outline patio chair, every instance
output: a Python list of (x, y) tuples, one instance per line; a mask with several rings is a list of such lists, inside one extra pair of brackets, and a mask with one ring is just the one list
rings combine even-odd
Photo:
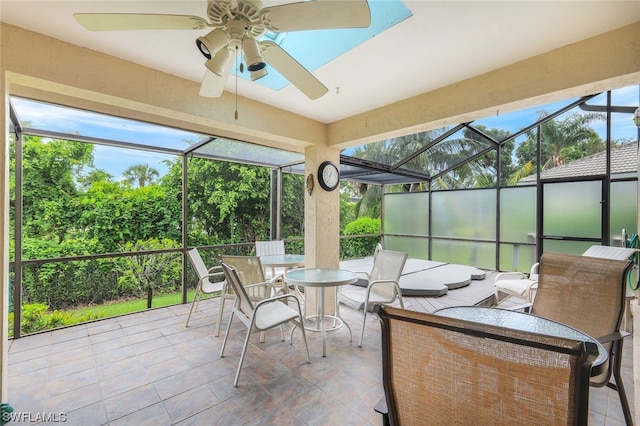
[[(620, 370), (623, 345), (623, 338), (629, 334), (621, 330), (621, 324), (625, 303), (627, 273), (634, 264), (628, 260), (619, 260), (554, 253), (545, 253), (540, 260), (540, 271), (537, 294), (531, 309), (531, 313), (563, 323), (590, 335), (602, 343), (609, 353), (608, 364), (602, 374), (591, 378), (591, 385), (595, 387), (606, 386), (618, 392), (625, 420), (629, 426), (633, 423)], [(615, 383), (610, 380), (613, 374)]]
[[(247, 332), (233, 385), (237, 386), (244, 360), (250, 337), (253, 332), (261, 332), (291, 322), (301, 330), (307, 355), (307, 363), (311, 363), (305, 332), (302, 313), (299, 300), (293, 294), (284, 294), (264, 299), (254, 304), (249, 296), (248, 292), (260, 287), (272, 287), (270, 283), (262, 283), (246, 285), (242, 282), (237, 269), (223, 261), (222, 266), (227, 281), (237, 295), (227, 327), (219, 357), (224, 357), (224, 352), (230, 332), (231, 324), (235, 314), (247, 328)], [(291, 308), (288, 304), (290, 300), (295, 302), (296, 309)], [(285, 341), (283, 332), (281, 341)], [(291, 345), (293, 337), (291, 335)]]
[(259, 257), (255, 256), (244, 256), (222, 255), (220, 257), (222, 262), (234, 267), (238, 274), (241, 281), (245, 286), (259, 284), (268, 284), (261, 286), (254, 286), (248, 293), (251, 298), (256, 301), (273, 296), (271, 291), (274, 287), (274, 279), (266, 279), (264, 275), (264, 271), (261, 263)]
[(363, 316), (361, 332), (358, 346), (362, 347), (363, 338), (365, 329), (367, 312), (372, 309), (374, 304), (384, 304), (393, 303), (397, 298), (402, 308), (404, 305), (401, 292), (399, 285), (399, 280), (407, 258), (408, 254), (406, 253), (382, 249), (376, 249), (373, 262), (373, 266), (370, 273), (353, 271), (365, 276), (368, 282), (365, 293), (353, 293), (348, 296), (340, 292), (339, 301), (357, 310), (363, 310)]
[[(285, 254), (285, 248), (283, 240), (272, 240), (270, 241), (255, 241), (255, 246), (256, 256), (260, 256), (280, 254)], [(272, 278), (285, 273), (287, 271), (283, 268), (270, 267), (269, 270), (265, 271), (265, 276), (268, 278)]]
[[(275, 295), (275, 282), (278, 278), (266, 279), (264, 275), (264, 271), (259, 258), (255, 256), (220, 255), (221, 261), (231, 266), (236, 270), (242, 284), (246, 286), (252, 286), (246, 291), (253, 302), (257, 302)], [(264, 333), (261, 333), (260, 340), (262, 343), (264, 340)]]
[(530, 304), (533, 300), (534, 295), (537, 287), (539, 263), (535, 263), (531, 268), (528, 276), (520, 272), (503, 272), (496, 275), (494, 284), (495, 288), (495, 297), (496, 305), (499, 304), (500, 298), (499, 293), (505, 293), (509, 295), (524, 299)]
[[(219, 293), (220, 297), (220, 301), (215, 330), (215, 337), (219, 336), (225, 301), (235, 297), (234, 293), (227, 289), (227, 286), (221, 266), (215, 266), (208, 269), (205, 264), (197, 248), (193, 248), (187, 252), (190, 261), (198, 277), (198, 282), (194, 296), (185, 326), (188, 327), (191, 315), (195, 308), (196, 310), (202, 295), (206, 295)], [(220, 279), (217, 281), (211, 282), (212, 278)]]
[[(596, 358), (598, 350), (595, 344), (483, 324), (380, 305), (377, 310), (382, 323), (382, 374), (388, 421), (392, 425), (415, 425), (473, 424), (510, 425), (518, 424), (545, 425), (586, 425), (588, 420), (589, 378), (592, 363)], [(378, 403), (375, 410), (384, 411), (384, 404)]]

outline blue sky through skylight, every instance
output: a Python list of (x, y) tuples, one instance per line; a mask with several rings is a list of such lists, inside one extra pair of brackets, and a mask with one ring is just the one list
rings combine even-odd
[[(371, 14), (371, 25), (367, 28), (340, 29), (328, 30), (298, 31), (289, 33), (267, 34), (264, 37), (276, 42), (290, 55), (311, 72), (315, 70), (398, 23), (412, 16), (412, 12), (399, 0), (368, 0)], [(290, 83), (284, 77), (267, 64), (268, 74), (255, 82), (275, 90), (279, 90)], [(250, 73), (245, 69), (243, 73), (237, 74), (243, 78), (250, 81)], [(231, 71), (234, 75), (239, 70), (239, 58)]]

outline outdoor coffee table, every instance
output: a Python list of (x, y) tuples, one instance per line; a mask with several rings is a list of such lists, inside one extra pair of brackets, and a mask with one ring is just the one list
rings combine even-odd
[(336, 308), (336, 315), (325, 315), (325, 290), (330, 289), (336, 291), (339, 286), (351, 284), (357, 281), (357, 277), (356, 273), (350, 271), (339, 269), (317, 268), (305, 268), (288, 271), (284, 276), (285, 283), (301, 287), (311, 287), (318, 288), (317, 307), (318, 315), (313, 315), (305, 318), (310, 320), (317, 319), (317, 327), (309, 327), (305, 325), (305, 329), (312, 331), (320, 331), (322, 339), (322, 356), (326, 357), (326, 332), (328, 331), (326, 326), (326, 318), (329, 317), (339, 322), (339, 324), (329, 330), (330, 331), (340, 328), (342, 324), (346, 325), (351, 335), (351, 330), (347, 323), (340, 316)]

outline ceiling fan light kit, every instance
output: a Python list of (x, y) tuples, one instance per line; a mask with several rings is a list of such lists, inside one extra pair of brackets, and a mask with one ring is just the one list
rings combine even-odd
[(224, 30), (216, 28), (206, 35), (196, 38), (196, 44), (201, 53), (208, 59), (212, 59), (213, 55), (214, 55), (228, 43), (228, 37)]
[(350, 28), (366, 28), (371, 24), (370, 10), (367, 0), (354, 0), (339, 2), (315, 0), (264, 7), (260, 0), (207, 0), (207, 20), (196, 16), (184, 15), (97, 13), (78, 13), (73, 15), (79, 24), (92, 31), (135, 30), (199, 30), (209, 27), (215, 27), (209, 33), (196, 39), (196, 46), (206, 59), (206, 68), (200, 91), (200, 96), (219, 97), (222, 93), (234, 59), (233, 51), (242, 48), (246, 65), (253, 81), (267, 74), (266, 65), (270, 65), (311, 100), (316, 99), (328, 92), (327, 88), (308, 70), (277, 44), (269, 40), (259, 41), (267, 31), (275, 33), (314, 30)]
[(263, 60), (261, 52), (257, 40), (248, 36), (243, 39), (243, 48), (245, 60), (246, 64), (249, 71), (259, 71), (265, 68), (266, 64)]
[(263, 69), (256, 71), (250, 71), (250, 77), (252, 81), (254, 81), (258, 79), (267, 75), (268, 73), (265, 67)]

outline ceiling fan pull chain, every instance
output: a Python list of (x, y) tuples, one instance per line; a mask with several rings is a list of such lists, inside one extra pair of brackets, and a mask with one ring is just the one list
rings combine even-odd
[[(234, 117), (237, 122), (238, 119), (238, 68), (236, 64), (235, 86), (235, 110)], [(236, 61), (238, 57), (238, 47), (236, 44)], [(242, 58), (241, 56), (240, 66), (242, 67)]]

